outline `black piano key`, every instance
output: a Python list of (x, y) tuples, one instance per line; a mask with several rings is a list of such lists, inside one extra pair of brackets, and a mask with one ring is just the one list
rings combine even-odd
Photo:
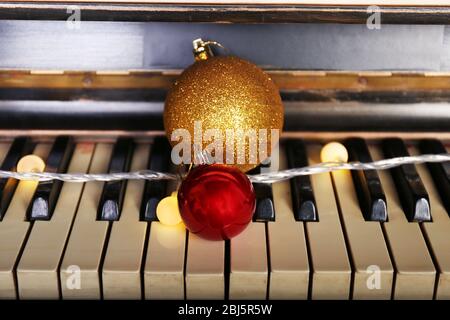
[[(427, 163), (428, 169), (436, 186), (436, 188), (440, 196), (441, 200), (444, 205), (446, 209), (448, 214), (450, 215), (450, 162), (446, 162), (442, 163)], [(426, 154), (439, 154), (448, 153), (445, 147), (439, 140), (433, 139), (425, 139), (419, 142), (419, 146), (421, 153)]]
[[(431, 216), (430, 205), (428, 195), (424, 186), (413, 164), (408, 164), (390, 169), (404, 212), (409, 221), (431, 221)], [(385, 157), (388, 158), (410, 156), (403, 141), (397, 138), (392, 138), (390, 139), (383, 140), (382, 145)]]
[[(294, 218), (298, 221), (317, 221), (318, 219), (317, 209), (311, 181), (309, 176), (298, 176), (290, 180)], [(308, 166), (308, 160), (305, 146), (302, 140), (287, 140), (286, 145), (286, 149), (288, 164), (288, 168), (295, 168)]]
[[(126, 181), (122, 180), (120, 181), (109, 181), (105, 183), (99, 204), (97, 219), (107, 221), (114, 221), (119, 219), (121, 209), (126, 186)], [(128, 170), (130, 163), (132, 151), (134, 145), (132, 139), (126, 138), (119, 138), (115, 144), (109, 166), (109, 172), (112, 173), (124, 172)]]
[[(24, 137), (19, 137), (14, 140), (9, 149), (0, 167), (1, 170), (10, 171), (14, 171), (19, 160), (24, 156), (30, 152), (32, 148), (32, 144), (30, 140)], [(2, 219), (10, 203), (10, 201), (13, 195), (18, 183), (18, 179), (6, 178), (0, 178), (0, 220)]]
[[(63, 182), (58, 180), (53, 180), (51, 181), (45, 181), (39, 182), (28, 209), (28, 219), (32, 221), (35, 220), (49, 220), (54, 210)], [(63, 173), (67, 170), (74, 147), (71, 137), (61, 136), (56, 138), (48, 156), (46, 163), (45, 171), (52, 173)]]
[[(378, 174), (376, 170), (366, 170), (362, 171), (354, 170), (351, 173), (360, 206), (365, 219), (369, 221), (387, 221), (387, 209), (386, 198)], [(373, 161), (364, 139), (358, 138), (350, 138), (345, 143), (349, 156), (349, 161), (357, 161), (365, 163)]]
[[(156, 214), (156, 208), (161, 199), (166, 197), (167, 181), (163, 180), (164, 181), (146, 181), (144, 191), (141, 207), (141, 220), (148, 221), (158, 221)], [(151, 149), (147, 169), (162, 172), (169, 172), (171, 157), (171, 149), (168, 140), (164, 137), (159, 137), (155, 139)]]
[[(254, 183), (253, 185), (255, 193), (256, 199), (256, 205), (255, 212), (253, 216), (253, 221), (258, 222), (275, 221), (275, 213), (273, 197), (272, 185), (263, 183)], [(249, 174), (257, 174), (261, 173), (261, 166), (249, 171)]]

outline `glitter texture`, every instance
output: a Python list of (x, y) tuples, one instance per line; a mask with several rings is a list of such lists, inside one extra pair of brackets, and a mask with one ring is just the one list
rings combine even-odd
[[(284, 111), (278, 88), (266, 73), (254, 64), (233, 56), (215, 56), (196, 62), (185, 70), (176, 81), (169, 92), (165, 103), (164, 118), (164, 125), (169, 140), (174, 146), (177, 142), (171, 141), (171, 135), (174, 129), (187, 129), (191, 135), (191, 143), (194, 143), (194, 121), (202, 121), (202, 132), (208, 129), (216, 129), (220, 131), (223, 142), (223, 154), (225, 160), (226, 154), (225, 139), (227, 130), (245, 130), (254, 129), (258, 135), (260, 129), (266, 129), (268, 142), (267, 153), (271, 154), (270, 129), (282, 129), (284, 117)], [(248, 163), (250, 148), (248, 139), (245, 144), (246, 160), (244, 164), (237, 164), (238, 144), (234, 145), (234, 166), (245, 172), (257, 166), (257, 163)], [(213, 140), (203, 141), (203, 148), (210, 144)], [(257, 160), (261, 158), (258, 153)]]

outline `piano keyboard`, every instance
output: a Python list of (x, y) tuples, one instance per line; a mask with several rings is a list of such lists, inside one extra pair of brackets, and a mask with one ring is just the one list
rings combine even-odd
[[(155, 213), (157, 202), (177, 188), (174, 183), (135, 181), (72, 183), (0, 180), (0, 299), (224, 299), (450, 299), (450, 163), (445, 164), (408, 165), (388, 171), (347, 172), (341, 171), (297, 178), (271, 185), (255, 185), (257, 208), (253, 221), (243, 233), (229, 241), (209, 242), (187, 232), (182, 226), (168, 227), (158, 223)], [(0, 169), (11, 170), (22, 155), (32, 152), (46, 161), (46, 171), (96, 173), (140, 170), (148, 168), (161, 171), (174, 170), (169, 164), (170, 150), (166, 140), (157, 137), (152, 143), (140, 143), (121, 137), (116, 143), (75, 142), (66, 137), (59, 137), (53, 142), (32, 143), (24, 137), (0, 144)], [(397, 138), (377, 142), (351, 139), (345, 141), (351, 160), (368, 161), (409, 154), (449, 152), (450, 148), (436, 140), (424, 140), (407, 144)], [(280, 156), (280, 169), (318, 163), (321, 146), (318, 142), (295, 140), (283, 141)]]

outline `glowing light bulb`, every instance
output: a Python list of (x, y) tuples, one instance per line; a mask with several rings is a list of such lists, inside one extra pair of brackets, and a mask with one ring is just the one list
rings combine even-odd
[(161, 224), (169, 226), (173, 226), (178, 224), (182, 221), (178, 206), (177, 192), (173, 192), (170, 196), (162, 199), (159, 203), (156, 209), (156, 213), (157, 217)]
[(348, 160), (348, 154), (347, 150), (343, 144), (336, 142), (330, 142), (323, 147), (320, 154), (321, 160), (323, 162), (347, 162)]
[(44, 171), (45, 167), (45, 163), (39, 156), (31, 154), (32, 155), (27, 155), (21, 158), (17, 164), (16, 172), (23, 173), (37, 172), (39, 173)]

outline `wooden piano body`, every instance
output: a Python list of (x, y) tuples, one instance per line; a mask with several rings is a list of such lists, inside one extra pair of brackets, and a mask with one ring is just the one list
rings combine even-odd
[[(380, 142), (387, 138), (401, 138), (411, 155), (422, 152), (417, 141), (436, 139), (450, 151), (450, 45), (450, 8), (445, 0), (428, 1), (426, 6), (412, 1), (393, 0), (377, 9), (381, 15), (381, 29), (371, 29), (366, 26), (370, 1), (349, 1), (337, 6), (326, 0), (245, 3), (229, 0), (221, 4), (208, 4), (202, 1), (176, 2), (126, 1), (94, 3), (87, 1), (16, 1), (0, 2), (0, 157), (2, 167), (18, 138), (26, 136), (33, 142), (34, 152), (45, 159), (56, 149), (65, 152), (66, 139), (57, 149), (54, 140), (62, 136), (73, 137), (73, 151), (67, 162), (67, 172), (107, 172), (112, 154), (125, 148), (130, 156), (129, 170), (146, 169), (151, 161), (157, 137), (163, 135), (162, 114), (165, 93), (181, 70), (192, 62), (190, 43), (197, 36), (221, 41), (232, 53), (251, 60), (265, 68), (279, 87), (284, 101), (286, 118), (282, 136), (281, 169), (288, 166), (284, 142), (302, 139), (306, 147), (306, 164), (318, 163), (321, 145), (329, 141), (358, 137), (366, 140), (372, 159), (385, 158)], [(30, 221), (30, 205), (39, 186), (34, 182), (17, 183), (0, 220), (0, 298), (9, 299), (387, 299), (450, 299), (450, 217), (440, 185), (424, 164), (416, 168), (426, 190), (431, 212), (431, 222), (409, 222), (401, 201), (402, 193), (389, 171), (378, 172), (386, 199), (388, 218), (386, 222), (368, 221), (358, 200), (358, 190), (349, 171), (311, 176), (318, 221), (300, 221), (295, 218), (293, 203), (295, 197), (289, 181), (273, 184), (271, 188), (276, 221), (253, 222), (240, 236), (225, 242), (208, 242), (188, 233), (183, 227), (172, 228), (142, 218), (143, 202), (150, 187), (144, 181), (130, 181), (123, 185), (123, 199), (117, 221), (98, 220), (99, 205), (105, 185), (100, 182), (60, 185), (52, 214), (49, 218)], [(78, 10), (82, 21), (78, 25), (65, 21)], [(115, 141), (135, 141), (132, 151)], [(168, 184), (167, 194), (177, 186)], [(2, 181), (2, 195), (7, 193)]]

